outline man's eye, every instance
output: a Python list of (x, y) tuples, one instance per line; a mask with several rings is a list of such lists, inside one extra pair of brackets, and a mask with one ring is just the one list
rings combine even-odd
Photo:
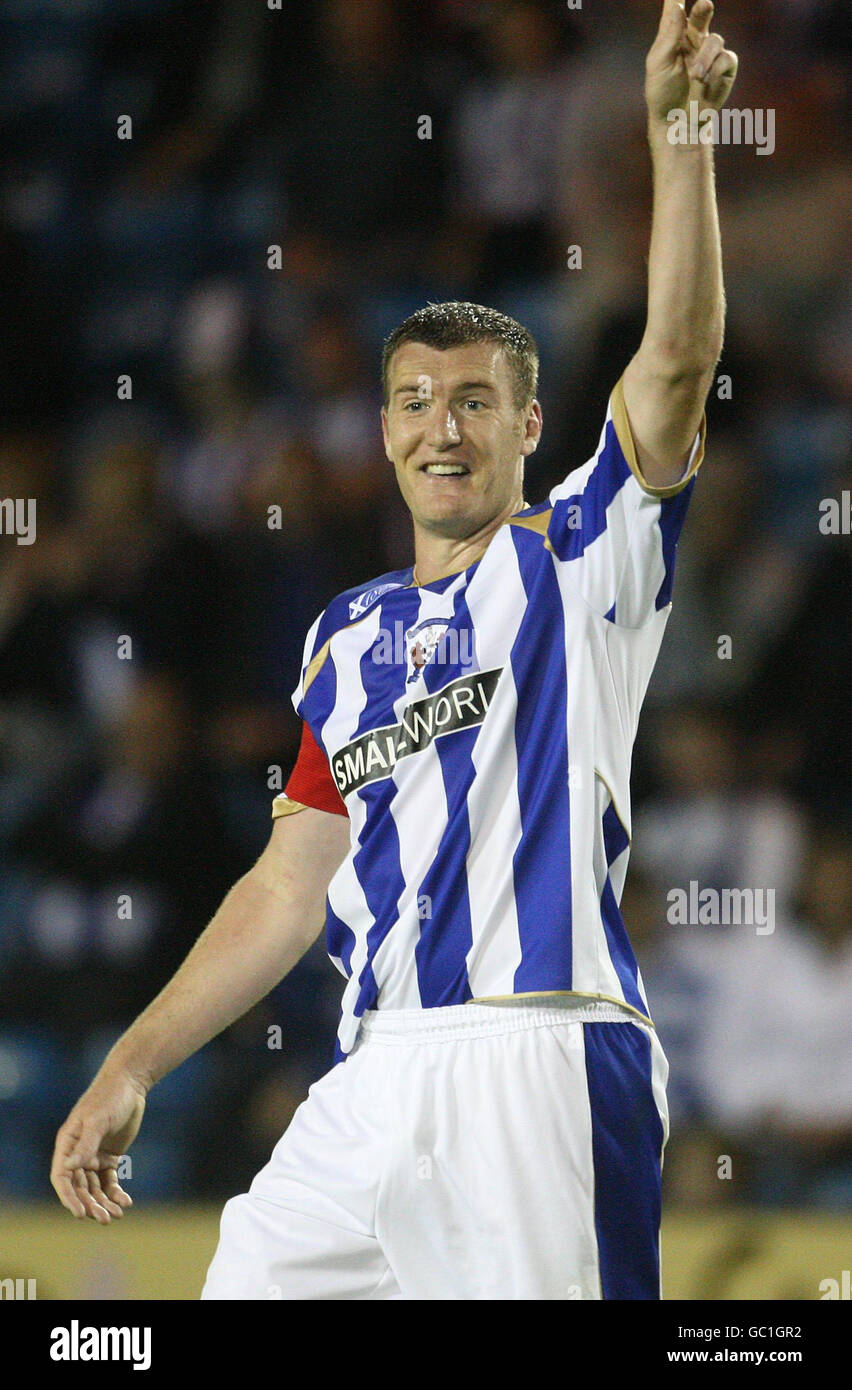
[(484, 406), (484, 402), (476, 399), (472, 399), (465, 402), (466, 407), (470, 408), (471, 407), (480, 408), (478, 407)]
[(416, 408), (426, 404), (427, 402), (422, 399), (417, 399), (408, 402), (403, 408), (407, 411), (411, 411)]

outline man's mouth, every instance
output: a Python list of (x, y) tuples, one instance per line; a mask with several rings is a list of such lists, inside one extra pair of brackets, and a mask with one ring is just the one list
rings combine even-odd
[(458, 463), (440, 462), (442, 463), (428, 463), (422, 466), (421, 470), (433, 476), (466, 476), (470, 471), (466, 464)]

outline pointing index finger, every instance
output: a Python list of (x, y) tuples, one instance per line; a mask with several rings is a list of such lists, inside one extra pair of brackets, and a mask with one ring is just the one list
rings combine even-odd
[(695, 0), (688, 17), (688, 28), (692, 31), (691, 36), (700, 40), (706, 37), (710, 31), (710, 25), (714, 12), (714, 6), (711, 0)]

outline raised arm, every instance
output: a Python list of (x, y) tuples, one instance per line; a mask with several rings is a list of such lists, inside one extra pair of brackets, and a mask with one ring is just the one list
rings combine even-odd
[(315, 940), (324, 924), (324, 905), (329, 882), (349, 848), (349, 820), (339, 815), (308, 808), (275, 821), (269, 843), (253, 868), (236, 883), (169, 983), (116, 1043), (94, 1079), (57, 1134), (50, 1180), (64, 1206), (77, 1217), (88, 1216), (105, 1225), (132, 1203), (117, 1182), (117, 1163), (138, 1133), (149, 1088), (252, 1007), (288, 973)]
[(653, 174), (653, 210), (649, 258), (647, 323), (641, 345), (626, 369), (623, 382), (624, 402), (636, 447), (639, 468), (650, 486), (666, 487), (680, 481), (700, 422), (723, 342), (724, 299), (720, 237), (715, 194), (712, 143), (676, 143), (670, 138), (678, 127), (667, 118), (670, 112), (695, 110), (697, 131), (703, 127), (702, 113), (720, 109), (728, 97), (736, 75), (738, 58), (724, 47), (722, 36), (709, 32), (714, 10), (711, 0), (695, 0), (688, 18), (683, 5), (674, 0), (665, 0), (659, 29), (647, 58), (645, 90)]

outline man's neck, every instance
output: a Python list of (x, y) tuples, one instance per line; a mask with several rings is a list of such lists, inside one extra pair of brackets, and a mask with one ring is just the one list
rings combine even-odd
[(512, 516), (525, 508), (523, 497), (519, 495), (506, 508), (478, 531), (464, 538), (453, 538), (441, 536), (414, 525), (415, 555), (414, 575), (415, 583), (421, 586), (464, 570), (481, 558), (497, 530)]

